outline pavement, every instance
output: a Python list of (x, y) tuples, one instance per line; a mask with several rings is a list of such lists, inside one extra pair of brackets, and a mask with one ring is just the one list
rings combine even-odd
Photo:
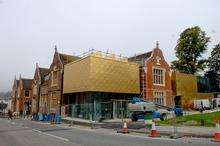
[(19, 119), (12, 120), (4, 119), (0, 118), (0, 146), (40, 146), (44, 145), (49, 146), (106, 146), (141, 146), (183, 146), (181, 145), (188, 146), (208, 146), (206, 145), (215, 146), (219, 146), (220, 143), (212, 142), (211, 139), (191, 138), (169, 139), (165, 137), (153, 138), (148, 137), (146, 134), (133, 133), (127, 134), (123, 134), (117, 133), (113, 130), (100, 128), (101, 129), (92, 129), (86, 126), (79, 126), (77, 125), (69, 127), (69, 124), (52, 125), (48, 123), (39, 122), (27, 120)]
[[(76, 125), (87, 126), (91, 127), (108, 129), (112, 129), (116, 131), (120, 130), (122, 128), (122, 124), (123, 124), (121, 119), (111, 120), (104, 121), (100, 123), (95, 123), (91, 121), (82, 119), (74, 118), (67, 118), (63, 121), (66, 123)], [(189, 137), (208, 138), (212, 138), (216, 130), (215, 127), (206, 127), (186, 126), (179, 126), (175, 128), (177, 129), (177, 131), (176, 135), (177, 134), (182, 137)], [(127, 121), (127, 124), (130, 131), (138, 133), (148, 134), (150, 133), (149, 129), (148, 132), (145, 127), (144, 121), (132, 122), (131, 120), (127, 119), (124, 120)], [(167, 126), (163, 125), (165, 126), (156, 126), (157, 131), (161, 134), (159, 135), (168, 136), (173, 135), (174, 133), (174, 127), (172, 126)]]

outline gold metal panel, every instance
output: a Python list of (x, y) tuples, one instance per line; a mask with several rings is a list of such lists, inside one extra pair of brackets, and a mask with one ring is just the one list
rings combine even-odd
[(176, 87), (176, 91), (178, 95), (178, 93), (180, 94), (184, 92), (189, 93), (196, 93), (197, 91), (197, 79), (195, 75), (181, 73), (175, 72), (177, 73), (173, 73), (175, 81)]
[(67, 93), (80, 92), (85, 91), (89, 89), (89, 82), (90, 66), (90, 59), (88, 58), (84, 59), (80, 59), (76, 61), (73, 64), (73, 62), (64, 66), (64, 71), (63, 88), (63, 93)]
[(139, 88), (139, 68), (138, 64), (134, 63), (119, 61), (113, 58), (106, 57), (94, 55), (91, 55), (87, 57), (71, 63), (64, 66), (64, 83), (63, 92), (65, 93), (69, 93), (89, 91), (105, 92), (120, 93), (139, 93), (140, 89)]
[(187, 108), (193, 105), (193, 100), (198, 99), (209, 99), (213, 97), (213, 94), (211, 93), (198, 93), (197, 86), (197, 79), (195, 75), (180, 73), (176, 72), (172, 74), (172, 78), (174, 85), (174, 91), (176, 95), (181, 95), (181, 102), (182, 106)]

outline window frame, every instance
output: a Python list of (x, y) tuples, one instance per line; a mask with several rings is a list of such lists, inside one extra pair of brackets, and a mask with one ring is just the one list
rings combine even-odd
[[(155, 103), (163, 105), (166, 105), (166, 92), (164, 91), (159, 90), (155, 90), (154, 92), (153, 90), (153, 95), (154, 99), (153, 97)], [(158, 102), (160, 99), (160, 103)], [(161, 97), (160, 95), (161, 93)]]
[[(166, 82), (165, 78), (165, 74), (166, 70), (164, 68), (158, 67), (153, 67), (152, 70), (152, 79), (153, 85), (160, 86), (165, 86), (165, 80)], [(162, 77), (161, 75), (162, 79), (162, 84), (158, 83), (155, 82), (155, 77), (154, 70), (158, 70), (162, 71)]]
[[(30, 91), (29, 90), (25, 90), (25, 93), (24, 92), (25, 97), (30, 97)], [(26, 93), (28, 93), (28, 96), (26, 96), (27, 94)]]
[[(52, 74), (51, 79), (51, 83), (52, 81), (51, 86), (57, 86), (58, 84), (58, 82), (59, 70), (53, 70), (51, 74)], [(56, 78), (54, 78), (55, 74), (56, 72)]]

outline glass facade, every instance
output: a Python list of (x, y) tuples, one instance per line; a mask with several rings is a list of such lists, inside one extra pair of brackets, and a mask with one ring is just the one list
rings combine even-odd
[(80, 118), (85, 119), (98, 121), (108, 119), (120, 118), (124, 118), (129, 116), (129, 112), (127, 110), (127, 104), (128, 104), (130, 100), (134, 95), (119, 94), (113, 93), (115, 94), (109, 93), (99, 93), (89, 92), (87, 93), (76, 93), (69, 95), (65, 95), (64, 98), (65, 100), (63, 105), (65, 105), (66, 111), (66, 115), (70, 117)]

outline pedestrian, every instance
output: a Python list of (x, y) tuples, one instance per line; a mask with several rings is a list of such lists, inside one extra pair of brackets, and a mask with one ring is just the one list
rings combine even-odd
[(8, 117), (11, 121), (13, 116), (11, 110), (8, 110), (8, 116), (10, 117)]
[(23, 116), (23, 111), (21, 109), (19, 115), (21, 119)]
[(201, 100), (201, 104), (200, 111), (202, 114), (204, 110), (203, 102)]
[(25, 111), (24, 109), (24, 119), (26, 119), (27, 113), (26, 109)]

